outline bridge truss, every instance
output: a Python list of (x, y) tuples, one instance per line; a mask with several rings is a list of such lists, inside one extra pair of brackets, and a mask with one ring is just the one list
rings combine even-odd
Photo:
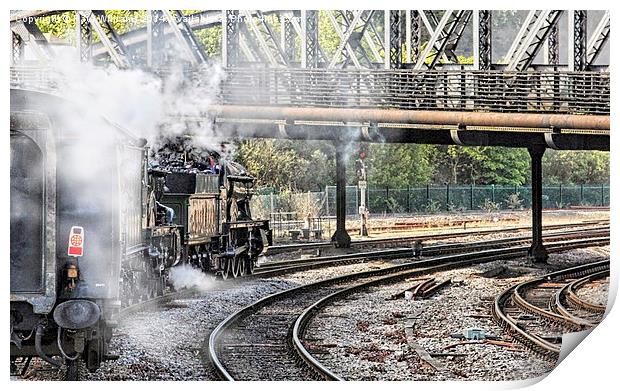
[[(122, 34), (116, 31), (107, 12), (99, 10), (64, 11), (64, 15), (76, 19), (75, 43), (81, 60), (112, 63), (121, 69), (134, 66), (153, 68), (161, 67), (172, 61), (195, 65), (208, 61), (217, 61), (228, 67), (316, 68), (337, 69), (399, 69), (430, 70), (458, 66), (476, 70), (498, 70), (521, 71), (542, 65), (574, 71), (607, 69), (595, 64), (609, 39), (610, 23), (609, 11), (597, 13), (598, 20), (588, 28), (588, 18), (593, 13), (583, 10), (533, 10), (512, 16), (522, 23), (508, 50), (493, 57), (493, 32), (499, 28), (492, 21), (498, 11), (444, 10), (435, 11), (421, 10), (331, 10), (323, 11), (267, 10), (210, 10), (187, 14), (179, 10), (155, 10), (136, 13), (138, 27)], [(11, 14), (13, 62), (18, 63), (23, 56), (24, 46), (29, 47), (38, 61), (44, 63), (54, 56), (54, 46), (40, 30), (36, 22), (37, 18), (49, 17), (62, 11), (24, 11)], [(220, 42), (219, 48), (206, 47), (203, 30), (209, 31), (210, 39)], [(559, 44), (567, 47), (567, 59), (560, 62)], [(332, 37), (338, 43), (320, 42), (322, 34)], [(473, 63), (465, 64), (458, 56), (473, 57)], [(559, 27), (562, 20), (568, 25), (562, 32)], [(171, 45), (177, 49), (173, 56), (169, 52)]]

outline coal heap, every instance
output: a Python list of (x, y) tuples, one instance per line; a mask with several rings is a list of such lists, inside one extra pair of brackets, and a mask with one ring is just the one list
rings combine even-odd
[(202, 146), (198, 147), (192, 145), (191, 138), (185, 136), (163, 137), (158, 144), (159, 148), (151, 151), (150, 168), (165, 172), (188, 173), (216, 173), (218, 169), (218, 162), (221, 156), (219, 152)]

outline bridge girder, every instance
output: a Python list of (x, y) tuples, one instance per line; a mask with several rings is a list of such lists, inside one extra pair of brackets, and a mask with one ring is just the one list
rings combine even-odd
[[(538, 53), (544, 49), (543, 64), (578, 70), (597, 69), (596, 62), (609, 39), (610, 24), (609, 13), (605, 11), (595, 30), (588, 33), (586, 26), (588, 11), (530, 10), (504, 59), (506, 65), (491, 63), (492, 13), (497, 11), (482, 10), (478, 11), (458, 10), (434, 11), (415, 10), (401, 11), (348, 10), (328, 11), (303, 10), (235, 11), (203, 11), (186, 16), (180, 10), (152, 10), (149, 16), (160, 15), (144, 27), (119, 35), (106, 20), (104, 11), (78, 11), (76, 19), (80, 39), (76, 40), (81, 60), (100, 59), (104, 53), (118, 67), (147, 66), (161, 66), (162, 60), (156, 53), (163, 47), (154, 42), (153, 34), (162, 42), (172, 37), (179, 43), (185, 58), (195, 65), (205, 61), (211, 56), (196, 37), (193, 31), (222, 25), (222, 63), (226, 66), (243, 66), (258, 63), (274, 67), (353, 67), (358, 69), (397, 68), (431, 69), (455, 65), (470, 67), (459, 63), (456, 53), (466, 56), (473, 46), (474, 69), (490, 69), (521, 70), (530, 69)], [(11, 27), (16, 36), (14, 47), (29, 47), (39, 61), (45, 62), (55, 55), (45, 37), (30, 17), (42, 17), (66, 11), (38, 11), (33, 14), (11, 14)], [(319, 44), (319, 14), (341, 39), (333, 55), (328, 58)], [(562, 65), (559, 55), (559, 42), (568, 42), (569, 60)], [(468, 44), (461, 47), (459, 43), (467, 33), (473, 16), (473, 45)], [(569, 15), (569, 28), (567, 34), (558, 30), (558, 21), (564, 13)], [(276, 13), (281, 35), (276, 37), (276, 27), (264, 16)], [(421, 39), (431, 36), (422, 54)], [(92, 34), (102, 35), (100, 42), (93, 42)], [(225, 20), (232, 15), (236, 15), (236, 21)], [(135, 57), (138, 52), (145, 53), (144, 58)], [(245, 63), (239, 61), (242, 52)]]

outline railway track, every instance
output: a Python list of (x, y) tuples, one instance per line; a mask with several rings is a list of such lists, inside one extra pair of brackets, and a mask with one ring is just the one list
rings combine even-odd
[(591, 282), (605, 278), (609, 275), (609, 260), (603, 260), (558, 271), (512, 286), (496, 298), (493, 309), (493, 315), (497, 322), (518, 341), (542, 357), (556, 362), (560, 354), (562, 334), (566, 332), (573, 332), (593, 327), (602, 320), (602, 316), (605, 311), (604, 307), (580, 299), (576, 292), (577, 288)]
[[(431, 233), (420, 235), (385, 238), (374, 238), (354, 240), (350, 243), (352, 248), (370, 248), (385, 247), (399, 245), (410, 245), (418, 241), (438, 240), (455, 238), (469, 236), (526, 231), (531, 231), (531, 224), (522, 226), (494, 229), (495, 228), (476, 230), (465, 230), (457, 232), (439, 233)], [(332, 248), (334, 245), (330, 242), (318, 242), (316, 243), (298, 243), (270, 246), (267, 250), (266, 255), (273, 255), (281, 253), (303, 250), (313, 250), (325, 248)], [(609, 225), (609, 219), (601, 219), (576, 223), (547, 225), (542, 228), (546, 231), (601, 225)]]
[[(350, 264), (364, 262), (375, 259), (390, 259), (408, 257), (422, 257), (435, 256), (457, 252), (462, 252), (468, 249), (487, 249), (498, 248), (513, 245), (517, 242), (525, 244), (531, 242), (531, 236), (521, 236), (519, 237), (505, 238), (465, 243), (455, 243), (432, 245), (424, 247), (420, 245), (412, 248), (401, 248), (387, 249), (319, 257), (289, 261), (270, 262), (256, 268), (253, 274), (245, 277), (258, 278), (269, 277), (282, 274), (323, 267)], [(543, 237), (548, 241), (558, 240), (573, 237), (596, 236), (602, 234), (609, 234), (609, 226), (596, 226), (591, 228), (567, 231), (546, 233)]]
[[(456, 254), (415, 261), (376, 270), (353, 273), (300, 286), (270, 295), (229, 316), (211, 332), (206, 349), (206, 356), (220, 378), (227, 380), (306, 380), (310, 378), (340, 380), (310, 354), (303, 344), (303, 331), (309, 315), (326, 303), (338, 296), (374, 285), (434, 272), (502, 259), (524, 257), (529, 246), (516, 245), (508, 248), (492, 249)], [(609, 243), (609, 236), (602, 236), (571, 240), (550, 244), (547, 250), (555, 252), (578, 247), (605, 245)]]

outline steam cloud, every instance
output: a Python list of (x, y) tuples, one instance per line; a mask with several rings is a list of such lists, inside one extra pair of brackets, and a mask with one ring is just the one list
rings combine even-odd
[(208, 276), (201, 271), (188, 265), (181, 265), (174, 267), (170, 270), (169, 279), (176, 290), (184, 289), (185, 288), (189, 289), (191, 288), (196, 289), (202, 292), (210, 290), (214, 286), (214, 282), (213, 278)]

